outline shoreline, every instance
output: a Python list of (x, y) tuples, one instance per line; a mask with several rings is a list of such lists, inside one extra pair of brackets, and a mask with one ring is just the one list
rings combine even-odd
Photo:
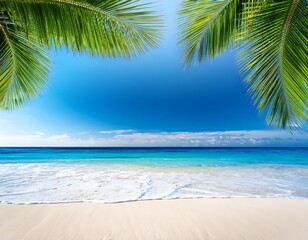
[(185, 200), (198, 200), (219, 199), (282, 199), (280, 200), (288, 199), (292, 200), (293, 199), (303, 200), (308, 199), (307, 197), (284, 197), (276, 196), (278, 197), (272, 196), (238, 196), (224, 196), (218, 197), (214, 196), (210, 196), (208, 197), (189, 197), (167, 198), (163, 198), (143, 199), (139, 199), (125, 200), (115, 201), (93, 200), (60, 201), (54, 202), (10, 202), (0, 201), (0, 206), (3, 205), (27, 205), (25, 206), (32, 205), (47, 205), (68, 204), (107, 204), (105, 205), (114, 204), (119, 204), (132, 203), (139, 202), (160, 201), (164, 201)]
[(212, 240), (237, 240), (241, 239), (258, 240), (306, 240), (308, 235), (308, 199), (302, 198), (234, 198), (206, 198), (184, 199), (144, 200), (116, 203), (89, 203), (85, 202), (42, 204), (0, 204), (0, 219), (6, 219), (0, 222), (0, 239), (7, 240), (62, 240), (72, 239), (77, 240), (85, 239), (90, 240), (154, 240), (158, 239), (171, 240), (197, 240), (201, 239)]
[(94, 165), (89, 164), (82, 166), (78, 164), (70, 164), (66, 165), (58, 164), (53, 165), (41, 164), (32, 165), (27, 163), (19, 165), (0, 164), (0, 174), (2, 182), (0, 201), (7, 203), (45, 203), (81, 201), (92, 202), (119, 202), (135, 200), (154, 199), (198, 198), (249, 197), (296, 197), (308, 197), (307, 185), (308, 181), (308, 165), (300, 167), (278, 166), (262, 166), (218, 167), (186, 168), (182, 167), (178, 169), (166, 168), (160, 169), (139, 167), (129, 168), (124, 166)]

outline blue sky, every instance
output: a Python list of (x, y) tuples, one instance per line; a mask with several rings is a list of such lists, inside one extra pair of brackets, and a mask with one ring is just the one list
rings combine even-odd
[(148, 146), (183, 146), (287, 146), (308, 146), (308, 133), (292, 134), (266, 127), (265, 114), (259, 113), (247, 94), (247, 89), (235, 63), (236, 52), (232, 49), (227, 53), (215, 59), (185, 70), (179, 59), (181, 55), (180, 49), (177, 45), (178, 37), (178, 30), (176, 24), (176, 13), (179, 1), (164, 1), (160, 0), (156, 5), (164, 15), (165, 24), (164, 39), (158, 48), (152, 49), (147, 53), (132, 60), (118, 59), (103, 59), (99, 57), (69, 53), (65, 51), (51, 51), (51, 57), (54, 62), (53, 72), (48, 85), (40, 96), (23, 108), (10, 112), (0, 112), (0, 145), (5, 146)]

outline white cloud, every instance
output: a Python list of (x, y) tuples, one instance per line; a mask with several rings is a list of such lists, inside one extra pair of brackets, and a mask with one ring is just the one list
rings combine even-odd
[(223, 146), (227, 147), (236, 146), (308, 146), (308, 136), (307, 132), (301, 133), (297, 132), (292, 134), (288, 131), (276, 130), (262, 130), (248, 131), (244, 130), (240, 131), (206, 132), (152, 132), (148, 133), (134, 132), (131, 130), (117, 130), (113, 131), (107, 131), (115, 134), (111, 136), (103, 136), (83, 138), (78, 137), (79, 133), (74, 136), (63, 133), (65, 134), (59, 134), (49, 135), (38, 132), (31, 134), (8, 135), (0, 134), (0, 146), (64, 146), (91, 146), (95, 147), (144, 146), (165, 146), (212, 147), (216, 147)]
[(35, 132), (36, 135), (40, 135), (41, 136), (45, 135), (45, 133), (39, 131)]
[(9, 120), (5, 119), (0, 119), (0, 124), (4, 124), (9, 123)]
[(134, 132), (134, 130), (129, 129), (123, 130), (119, 129), (121, 130), (109, 130), (99, 131), (100, 134), (121, 134)]
[(51, 140), (60, 141), (66, 140), (70, 140), (70, 139), (69, 135), (65, 134), (56, 135), (58, 134), (54, 135), (52, 135), (48, 138)]
[(77, 133), (80, 135), (85, 135), (90, 133), (88, 131), (85, 131)]
[(0, 146), (52, 146), (61, 146), (72, 145), (76, 142), (75, 141), (65, 134), (58, 134), (52, 135), (38, 134), (37, 132), (33, 134), (5, 135), (1, 134), (0, 139)]

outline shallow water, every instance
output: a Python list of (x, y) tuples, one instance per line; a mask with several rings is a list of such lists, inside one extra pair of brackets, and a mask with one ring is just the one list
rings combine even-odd
[(12, 203), (70, 202), (75, 201), (91, 201), (110, 202), (127, 201), (132, 200), (209, 197), (269, 197), (308, 198), (308, 148), (133, 148), (0, 148), (0, 201)]

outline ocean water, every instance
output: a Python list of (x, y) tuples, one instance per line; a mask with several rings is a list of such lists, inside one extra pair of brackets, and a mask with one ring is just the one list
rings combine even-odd
[(295, 198), (308, 198), (308, 148), (0, 148), (0, 202), (11, 203), (44, 203), (89, 201), (98, 202), (114, 202), (153, 199), (193, 198), (232, 197), (272, 197)]

